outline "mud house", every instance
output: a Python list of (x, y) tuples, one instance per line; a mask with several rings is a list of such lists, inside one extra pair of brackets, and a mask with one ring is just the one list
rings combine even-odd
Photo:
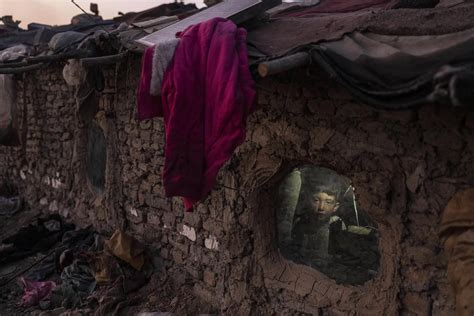
[[(0, 146), (0, 180), (14, 185), (30, 208), (39, 208), (45, 213), (56, 213), (81, 226), (90, 225), (108, 235), (119, 227), (140, 240), (161, 259), (163, 270), (178, 284), (192, 285), (195, 294), (225, 314), (397, 315), (449, 315), (456, 309), (455, 292), (447, 277), (447, 259), (438, 233), (444, 208), (455, 194), (474, 185), (474, 114), (472, 110), (474, 6), (463, 1), (428, 4), (428, 8), (389, 8), (389, 1), (352, 1), (350, 5), (323, 0), (316, 6), (275, 9), (242, 24), (248, 29), (249, 61), (256, 83), (258, 102), (256, 111), (248, 116), (245, 141), (220, 170), (213, 191), (190, 212), (185, 212), (181, 198), (166, 198), (162, 182), (165, 140), (163, 118), (139, 121), (136, 117), (136, 89), (139, 83), (141, 55), (133, 41), (172, 22), (175, 13), (148, 14), (145, 21), (131, 21), (134, 27), (118, 30), (115, 21), (101, 21), (72, 31), (84, 35), (55, 50), (49, 39), (58, 30), (42, 27), (17, 36), (33, 41), (14, 62), (5, 60), (1, 65), (0, 73), (13, 75), (14, 106), (9, 140), (16, 134), (15, 146)], [(322, 264), (301, 252), (294, 254), (291, 242), (284, 244), (306, 228), (295, 225), (304, 215), (302, 195), (312, 182), (337, 184), (337, 201), (323, 202), (338, 208), (327, 229), (326, 243), (314, 246), (332, 257)], [(86, 69), (86, 83), (76, 85), (71, 59), (84, 60), (77, 68)], [(92, 37), (94, 56), (84, 53), (86, 36)], [(1, 36), (0, 43), (8, 50), (13, 37)], [(34, 56), (45, 49), (48, 54)]]

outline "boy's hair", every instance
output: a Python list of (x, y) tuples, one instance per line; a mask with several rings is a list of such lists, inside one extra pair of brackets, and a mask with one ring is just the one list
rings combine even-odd
[(340, 202), (344, 193), (343, 191), (343, 187), (348, 185), (346, 178), (329, 169), (308, 165), (306, 165), (299, 168), (301, 177), (301, 187), (297, 205), (295, 212), (297, 214), (301, 214), (309, 212), (313, 207), (313, 196), (317, 193), (322, 192), (335, 197), (336, 202)]
[(329, 169), (312, 166), (304, 166), (300, 168), (301, 176), (301, 194), (308, 194), (312, 196), (317, 193), (323, 192), (329, 195), (335, 196), (335, 198), (338, 202), (341, 199), (343, 182), (344, 182), (344, 177), (340, 176), (335, 172)]
[(325, 193), (331, 196), (334, 196), (336, 201), (338, 201), (340, 200), (341, 192), (336, 186), (329, 184), (322, 184), (324, 185), (319, 185), (313, 188), (313, 191), (312, 189), (310, 194), (309, 194), (314, 195), (318, 193)]

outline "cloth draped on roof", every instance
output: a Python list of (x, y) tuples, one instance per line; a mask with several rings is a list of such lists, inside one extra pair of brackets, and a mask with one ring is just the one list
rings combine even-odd
[(31, 47), (21, 44), (19, 44), (0, 51), (0, 62), (13, 61), (18, 60), (24, 57), (29, 55), (31, 51)]
[[(281, 56), (302, 50), (309, 51), (313, 61), (350, 90), (357, 97), (366, 103), (390, 109), (402, 109), (429, 102), (447, 103), (456, 106), (468, 106), (474, 102), (474, 93), (469, 87), (474, 84), (474, 4), (446, 9), (410, 10), (403, 9), (366, 11), (321, 15), (309, 18), (284, 18), (275, 20), (250, 33), (249, 41), (253, 48), (252, 57), (258, 61), (263, 59)], [(267, 56), (262, 58), (261, 53)]]
[(176, 48), (179, 42), (179, 39), (171, 39), (155, 45), (154, 50), (152, 66), (152, 76), (150, 86), (150, 93), (153, 95), (161, 95), (161, 87), (164, 76), (168, 66), (173, 58)]
[(150, 119), (156, 117), (162, 117), (163, 113), (161, 101), (161, 95), (156, 95), (152, 94), (151, 84), (152, 80), (153, 70), (153, 64), (155, 47), (150, 47), (145, 50), (142, 58), (141, 75), (139, 85), (137, 92), (137, 118), (140, 120)]
[(301, 8), (295, 7), (291, 8), (276, 14), (272, 17), (306, 17), (322, 13), (339, 13), (352, 12), (364, 9), (377, 7), (378, 8), (382, 7), (386, 7), (390, 4), (394, 5), (393, 4), (394, 0), (354, 0), (350, 1), (344, 0), (321, 0), (320, 3), (312, 7), (300, 9)]
[(353, 12), (330, 14), (318, 14), (311, 17), (297, 18), (292, 17), (276, 19), (264, 24), (249, 32), (248, 37), (249, 44), (268, 56), (281, 56), (309, 45), (341, 39), (346, 34), (356, 31), (363, 32), (369, 32), (386, 35), (409, 36), (442, 35), (474, 28), (474, 4), (457, 7), (416, 10), (410, 9), (384, 10), (379, 9), (363, 10)]
[[(451, 34), (433, 36), (390, 36), (357, 32), (344, 36), (341, 40), (319, 44), (313, 51), (313, 58), (331, 74), (336, 76), (340, 82), (355, 94), (371, 104), (388, 106), (396, 109), (433, 101), (440, 101), (457, 106), (468, 105), (474, 101), (474, 92), (471, 97), (465, 95), (463, 82), (474, 72), (474, 29)], [(446, 65), (457, 65), (456, 69)]]
[(248, 61), (246, 39), (247, 33), (232, 22), (222, 18), (215, 18), (190, 27), (180, 34), (180, 41), (176, 49), (174, 57), (165, 73), (161, 91), (162, 95), (161, 101), (150, 94), (151, 72), (150, 66), (153, 59), (153, 50), (149, 49), (144, 54), (141, 82), (138, 93), (138, 116), (142, 119), (164, 114), (166, 142), (163, 180), (166, 196), (183, 196), (187, 210), (207, 195), (214, 185), (218, 171), (230, 157), (237, 146), (245, 140), (245, 127), (247, 115), (254, 110), (256, 101), (255, 85), (248, 66)]
[(167, 3), (169, 4), (164, 4), (145, 10), (138, 12), (129, 12), (123, 15), (114, 18), (113, 20), (120, 23), (123, 22), (130, 24), (155, 18), (163, 16), (167, 16), (184, 15), (189, 12), (197, 10), (196, 4), (171, 3)]

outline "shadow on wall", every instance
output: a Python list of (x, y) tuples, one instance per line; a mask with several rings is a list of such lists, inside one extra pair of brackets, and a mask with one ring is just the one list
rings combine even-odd
[(309, 266), (318, 270), (339, 283), (358, 285), (365, 283), (376, 275), (379, 268), (378, 231), (376, 224), (372, 222), (365, 212), (357, 208), (356, 196), (350, 180), (329, 169), (308, 165), (304, 165), (294, 169), (283, 180), (279, 186), (278, 195), (279, 201), (277, 214), (278, 246), (282, 255), (287, 259), (297, 263)]

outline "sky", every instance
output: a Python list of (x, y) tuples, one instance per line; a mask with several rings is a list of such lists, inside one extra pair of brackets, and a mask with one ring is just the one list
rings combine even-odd
[[(14, 20), (22, 20), (21, 27), (26, 28), (27, 24), (33, 22), (42, 23), (50, 25), (56, 25), (69, 24), (72, 16), (83, 13), (69, 0), (0, 0), (0, 17), (6, 15), (13, 15)], [(108, 19), (117, 16), (119, 11), (124, 13), (132, 11), (138, 12), (165, 3), (173, 2), (173, 0), (76, 0), (74, 1), (89, 13), (89, 5), (91, 1), (99, 5), (99, 13), (104, 19)], [(199, 7), (203, 7), (203, 0), (189, 0), (184, 3), (195, 3)]]

